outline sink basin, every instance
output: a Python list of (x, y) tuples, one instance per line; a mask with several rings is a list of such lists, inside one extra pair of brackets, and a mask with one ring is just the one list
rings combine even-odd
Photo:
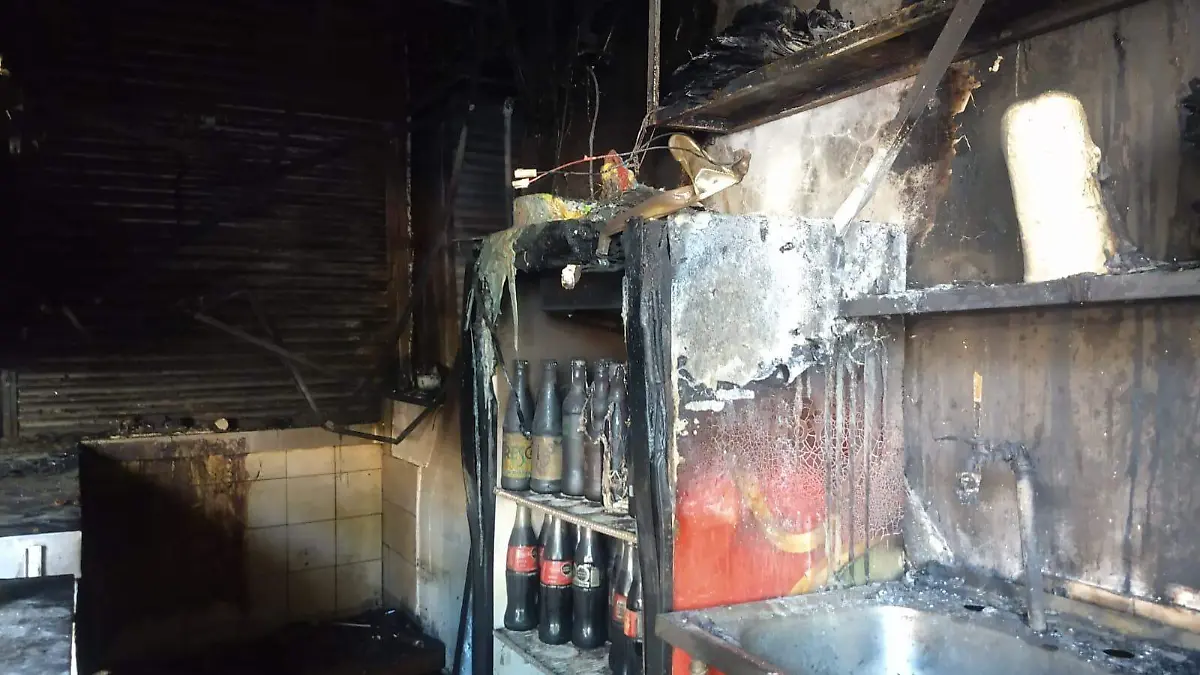
[(1020, 601), (966, 586), (960, 581), (929, 580), (923, 578), (698, 610), (672, 612), (656, 617), (655, 632), (661, 639), (727, 675), (761, 675), (779, 673), (803, 675), (1006, 675), (1014, 673), (1025, 675), (1176, 675), (1200, 673), (1200, 653), (1179, 649), (1154, 640), (1123, 635), (1073, 615), (1052, 614), (1049, 632), (1035, 634), (1022, 620)]
[(784, 672), (829, 675), (934, 675), (968, 673), (976, 675), (996, 675), (1052, 673), (1098, 674), (1103, 672), (1076, 658), (1058, 652), (1054, 645), (1047, 647), (961, 619), (898, 606), (877, 606), (850, 610), (815, 613), (811, 615), (771, 619), (751, 623), (742, 631), (740, 642), (744, 650), (778, 666)]

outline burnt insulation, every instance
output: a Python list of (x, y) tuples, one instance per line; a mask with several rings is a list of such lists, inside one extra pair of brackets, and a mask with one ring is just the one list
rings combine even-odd
[(665, 105), (705, 100), (739, 76), (829, 39), (852, 28), (854, 24), (835, 10), (816, 9), (806, 12), (793, 6), (786, 0), (770, 0), (762, 3), (750, 5), (738, 10), (728, 28), (711, 39), (702, 52), (674, 71), (668, 80), (664, 98)]

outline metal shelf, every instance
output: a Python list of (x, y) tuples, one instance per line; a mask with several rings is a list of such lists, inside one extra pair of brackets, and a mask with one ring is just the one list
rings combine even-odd
[(882, 295), (869, 295), (841, 302), (840, 315), (847, 318), (956, 313), (1062, 306), (1077, 306), (1200, 297), (1200, 269), (1169, 271), (1150, 271), (1137, 273), (1072, 277), (1044, 282), (998, 285), (983, 284), (939, 287)]
[(569, 643), (564, 645), (547, 645), (538, 640), (536, 630), (524, 632), (511, 631), (503, 628), (495, 630), (495, 637), (517, 652), (532, 666), (546, 675), (609, 675), (608, 658), (609, 650), (607, 646), (589, 650), (580, 649)]
[[(729, 133), (819, 106), (915, 74), (929, 53), (955, 4), (955, 0), (923, 0), (884, 18), (863, 25), (739, 77), (704, 102), (684, 102), (657, 110), (653, 122), (662, 127)], [(954, 61), (966, 59), (1011, 43), (1142, 2), (1138, 0), (996, 0), (986, 3)]]
[(582, 498), (559, 495), (549, 495), (530, 492), (517, 492), (496, 488), (495, 495), (527, 506), (537, 511), (552, 515), (575, 525), (590, 528), (602, 534), (637, 545), (637, 541), (635, 521), (632, 517), (605, 513), (601, 505)]

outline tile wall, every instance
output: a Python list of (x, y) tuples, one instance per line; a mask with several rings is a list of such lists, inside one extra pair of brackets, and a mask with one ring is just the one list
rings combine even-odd
[(246, 519), (247, 587), (254, 596), (251, 606), (267, 620), (290, 621), (353, 613), (382, 604), (383, 554), (382, 449), (377, 445), (344, 445), (254, 453), (246, 457), (246, 472), (253, 482), (247, 493)]
[(390, 606), (403, 607), (416, 615), (418, 609), (417, 600), (418, 562), (417, 553), (417, 504), (422, 470), (416, 465), (385, 452), (383, 458), (382, 516), (383, 534), (382, 538), (383, 558), (383, 591), (386, 603)]

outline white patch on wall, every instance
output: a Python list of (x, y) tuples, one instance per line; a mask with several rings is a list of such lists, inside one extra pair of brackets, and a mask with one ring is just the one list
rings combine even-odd
[[(727, 156), (737, 149), (749, 150), (752, 155), (749, 172), (741, 183), (722, 192), (706, 202), (709, 208), (729, 214), (760, 213), (830, 219), (848, 195), (878, 146), (880, 129), (896, 115), (902, 95), (911, 85), (912, 79), (905, 79), (811, 110), (803, 112), (720, 138), (711, 147), (718, 156)], [(863, 220), (904, 225), (909, 230), (922, 219), (924, 191), (914, 187), (926, 185), (932, 173), (932, 167), (920, 167), (889, 175), (859, 216)]]

